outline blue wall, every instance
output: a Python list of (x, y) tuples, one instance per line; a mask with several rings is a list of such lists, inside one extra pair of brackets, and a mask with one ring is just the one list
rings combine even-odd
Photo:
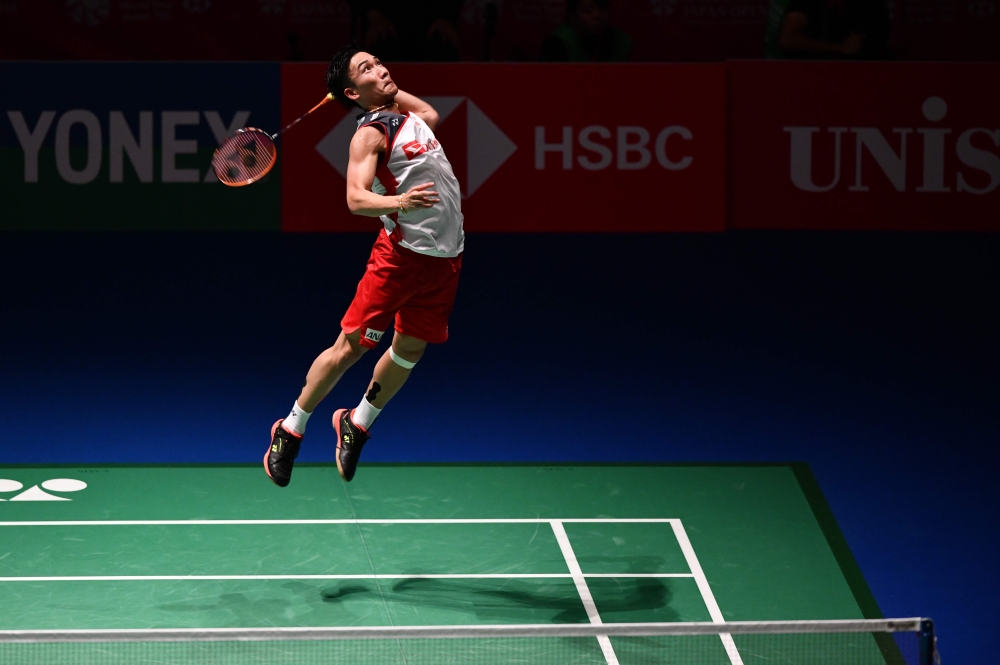
[[(365, 458), (370, 461), (806, 461), (810, 463), (885, 614), (936, 617), (946, 663), (972, 663), (994, 654), (991, 625), (998, 621), (998, 515), (993, 465), (999, 434), (1000, 235), (754, 233), (714, 235), (472, 235), (468, 240), (463, 282), (447, 345), (431, 348), (408, 385), (381, 418)], [(261, 234), (6, 234), (1, 239), (0, 414), (6, 427), (0, 463), (105, 462), (257, 462), (272, 422), (287, 413), (312, 358), (334, 339), (374, 236)], [(377, 355), (369, 354), (318, 410), (317, 421), (359, 400)], [(332, 439), (314, 424), (301, 460), (332, 460)]]

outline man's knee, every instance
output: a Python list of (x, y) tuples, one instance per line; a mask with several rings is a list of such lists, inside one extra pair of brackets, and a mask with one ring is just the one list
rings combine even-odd
[(419, 339), (396, 332), (392, 342), (392, 350), (400, 357), (412, 363), (419, 361), (427, 347), (427, 342)]
[(351, 333), (346, 333), (342, 332), (332, 349), (335, 363), (346, 363), (353, 364), (358, 360), (366, 353), (368, 349), (360, 343), (360, 330), (356, 330)]

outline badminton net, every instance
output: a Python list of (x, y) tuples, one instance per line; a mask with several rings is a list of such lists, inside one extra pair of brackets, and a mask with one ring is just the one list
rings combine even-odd
[(906, 619), (700, 623), (645, 623), (451, 626), (89, 630), (0, 631), (0, 665), (530, 665), (936, 665), (933, 625), (929, 619)]

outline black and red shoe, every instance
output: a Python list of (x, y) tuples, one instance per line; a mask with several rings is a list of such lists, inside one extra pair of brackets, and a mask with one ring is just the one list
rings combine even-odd
[(271, 432), (272, 438), (270, 446), (264, 457), (264, 468), (269, 478), (280, 487), (285, 487), (289, 484), (294, 461), (298, 454), (301, 442), (303, 437), (292, 434), (281, 426), (283, 419), (279, 419), (273, 426)]
[(340, 409), (333, 415), (333, 426), (337, 435), (337, 465), (339, 473), (344, 480), (349, 482), (353, 479), (363, 447), (370, 437), (368, 431), (352, 422), (351, 415), (354, 410), (346, 409)]

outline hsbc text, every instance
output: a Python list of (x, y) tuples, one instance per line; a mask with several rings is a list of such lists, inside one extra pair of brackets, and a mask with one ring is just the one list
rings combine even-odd
[(598, 125), (590, 125), (576, 131), (570, 126), (562, 126), (561, 131), (535, 126), (535, 170), (561, 167), (564, 171), (579, 168), (592, 171), (598, 171), (613, 167), (619, 170), (640, 170), (652, 166), (654, 159), (661, 168), (672, 171), (680, 171), (688, 168), (694, 160), (690, 153), (693, 134), (688, 128), (678, 125), (666, 127), (654, 135), (647, 128), (640, 126), (620, 126), (613, 129)]

